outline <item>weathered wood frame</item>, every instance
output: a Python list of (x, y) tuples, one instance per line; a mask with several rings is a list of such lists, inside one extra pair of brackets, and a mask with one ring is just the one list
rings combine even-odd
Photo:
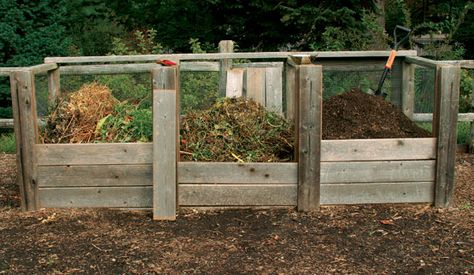
[[(15, 71), (11, 74), (12, 94), (14, 101), (15, 127), (18, 143), (18, 164), (23, 210), (34, 210), (40, 207), (93, 207), (152, 208), (155, 219), (175, 219), (177, 206), (208, 207), (296, 206), (303, 211), (316, 209), (321, 205), (367, 203), (434, 203), (439, 207), (448, 207), (454, 188), (454, 169), (453, 130), (457, 116), (456, 94), (459, 90), (459, 65), (437, 64), (437, 104), (435, 120), (436, 136), (422, 139), (321, 140), (322, 76), (324, 71), (333, 69), (340, 70), (354, 60), (356, 65), (347, 67), (361, 71), (364, 65), (358, 52), (353, 60), (330, 54), (318, 61), (319, 65), (286, 63), (284, 73), (286, 80), (286, 115), (295, 122), (297, 140), (296, 163), (223, 163), (179, 162), (178, 141), (179, 71), (188, 65), (175, 58), (180, 64), (176, 67), (164, 67), (154, 64), (133, 64), (123, 67), (117, 64), (60, 66), (53, 64)], [(153, 81), (154, 121), (154, 144), (38, 144), (34, 92), (34, 73), (48, 73), (51, 99), (59, 94), (59, 76), (70, 73), (85, 74), (89, 69), (94, 73), (151, 72)], [(398, 102), (407, 115), (413, 114), (410, 102), (413, 91), (413, 63), (426, 61), (401, 56), (400, 63)], [(216, 63), (191, 61), (200, 69), (217, 71)], [(374, 67), (382, 61), (386, 54), (374, 56)], [(211, 57), (233, 58), (231, 53)], [(69, 63), (77, 59), (64, 59)]]

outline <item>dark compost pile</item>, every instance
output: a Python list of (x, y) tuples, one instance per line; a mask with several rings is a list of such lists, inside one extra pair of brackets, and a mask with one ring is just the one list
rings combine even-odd
[(324, 101), (323, 106), (323, 139), (358, 139), (381, 138), (411, 138), (428, 137), (432, 135), (429, 132), (419, 127), (407, 117), (395, 106), (381, 97), (366, 94), (356, 89), (354, 89), (349, 92), (332, 97)]

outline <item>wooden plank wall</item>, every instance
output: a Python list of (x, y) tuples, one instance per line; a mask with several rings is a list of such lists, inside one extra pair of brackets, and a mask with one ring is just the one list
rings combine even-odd
[[(107, 207), (130, 208), (151, 208), (153, 204), (153, 189), (152, 144), (72, 144), (36, 145), (38, 166), (37, 171), (39, 207)], [(428, 202), (433, 202), (436, 148), (436, 138), (426, 139), (405, 139), (338, 141), (323, 140), (321, 144), (320, 201), (322, 205), (333, 204)], [(296, 206), (298, 190), (298, 163), (229, 163), (177, 162), (178, 202), (179, 206)], [(384, 157), (374, 161), (374, 154), (383, 149), (393, 152), (392, 160)]]
[(252, 99), (264, 106), (270, 110), (279, 113), (283, 112), (283, 62), (266, 62), (262, 64), (258, 63), (243, 63), (227, 71), (227, 80), (226, 97), (235, 97), (244, 96)]
[(419, 139), (392, 139), (370, 140), (323, 140), (321, 147), (321, 204), (350, 204), (373, 203), (410, 203), (433, 202), (434, 198), (434, 191), (436, 147), (436, 138), (421, 138)]

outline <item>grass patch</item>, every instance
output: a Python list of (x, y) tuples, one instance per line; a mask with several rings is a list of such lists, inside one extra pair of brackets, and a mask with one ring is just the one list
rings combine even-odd
[[(458, 122), (457, 127), (457, 144), (467, 144), (469, 143), (470, 135), (470, 122), (464, 122), (466, 121), (462, 122)], [(432, 124), (429, 122), (424, 122), (420, 123), (417, 123), (418, 126), (429, 131), (430, 132), (432, 132)]]
[(16, 144), (15, 137), (14, 133), (0, 133), (0, 152), (3, 153), (16, 153)]

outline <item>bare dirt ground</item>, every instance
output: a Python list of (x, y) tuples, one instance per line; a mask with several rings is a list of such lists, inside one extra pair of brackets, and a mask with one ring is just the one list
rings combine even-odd
[(438, 210), (425, 205), (386, 205), (323, 207), (320, 211), (309, 213), (299, 213), (291, 209), (269, 210), (232, 210), (212, 212), (199, 212), (182, 209), (176, 222), (152, 222), (151, 213), (113, 210), (51, 209), (28, 213), (20, 212), (18, 192), (15, 182), (15, 155), (0, 154), (0, 273), (10, 274), (53, 273), (94, 273), (103, 274), (138, 273), (264, 273), (305, 273), (345, 273), (474, 274), (474, 155), (458, 155), (456, 168), (457, 190), (453, 207), (446, 210)]

